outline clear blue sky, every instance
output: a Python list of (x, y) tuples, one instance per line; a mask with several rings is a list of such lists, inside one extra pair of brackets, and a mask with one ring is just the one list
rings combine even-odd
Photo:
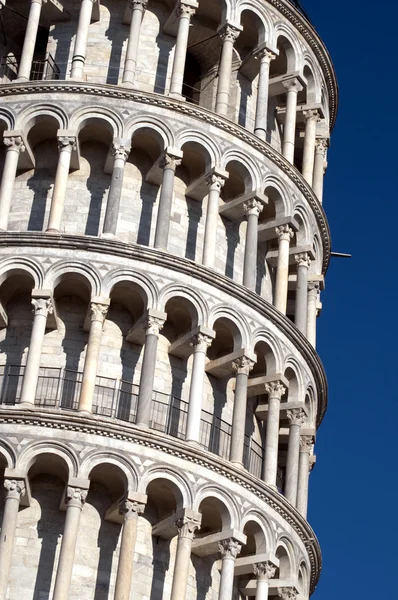
[(316, 447), (317, 463), (311, 475), (309, 519), (321, 543), (324, 564), (320, 582), (313, 600), (374, 600), (378, 598), (398, 598), (396, 576), (398, 569), (397, 483), (398, 396), (394, 376), (397, 371), (397, 269), (395, 255), (398, 236), (397, 159), (397, 44), (398, 10), (396, 0), (330, 0), (301, 0), (311, 19), (326, 44), (334, 62), (340, 87), (340, 106), (336, 125), (331, 140), (324, 204), (331, 228), (333, 250), (352, 253), (352, 260), (332, 259), (323, 296), (323, 311), (318, 323), (318, 349), (326, 369), (329, 382), (329, 408), (318, 434)]

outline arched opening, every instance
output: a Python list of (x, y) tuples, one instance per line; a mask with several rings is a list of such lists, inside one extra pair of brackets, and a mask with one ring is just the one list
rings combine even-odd
[(257, 521), (249, 520), (245, 525), (243, 532), (247, 539), (246, 543), (242, 547), (240, 555), (243, 556), (249, 556), (263, 554), (268, 550), (267, 546), (266, 539), (263, 529)]
[(292, 573), (291, 562), (290, 557), (288, 551), (286, 547), (283, 543), (279, 543), (275, 553), (276, 558), (279, 560), (279, 566), (276, 571), (275, 575), (275, 579), (288, 580)]

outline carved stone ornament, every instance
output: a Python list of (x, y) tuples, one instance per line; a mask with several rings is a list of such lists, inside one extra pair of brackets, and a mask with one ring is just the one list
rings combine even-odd
[(60, 152), (64, 151), (68, 151), (71, 152), (76, 149), (76, 137), (72, 136), (60, 136), (57, 140), (58, 148)]
[(4, 137), (3, 142), (7, 149), (7, 151), (10, 150), (21, 152), (25, 152), (25, 146), (24, 144), (21, 136), (17, 136), (13, 137)]
[(252, 370), (254, 366), (254, 362), (247, 357), (246, 356), (242, 356), (232, 363), (232, 369), (238, 374), (242, 374), (249, 375), (250, 371)]
[(160, 164), (161, 168), (166, 169), (171, 169), (175, 171), (177, 167), (181, 165), (182, 161), (182, 158), (166, 153), (163, 157)]
[(240, 552), (243, 545), (234, 538), (230, 538), (225, 540), (220, 541), (218, 545), (220, 553), (223, 558), (231, 558), (235, 559)]
[(255, 58), (260, 59), (262, 63), (263, 62), (268, 64), (273, 60), (276, 58), (276, 54), (269, 50), (265, 48), (260, 51), (256, 54)]
[(240, 30), (234, 26), (230, 24), (226, 24), (224, 28), (220, 31), (220, 36), (223, 42), (227, 42), (226, 41), (234, 43), (238, 37), (240, 33)]
[(76, 487), (67, 486), (66, 497), (66, 502), (68, 505), (72, 503), (76, 505), (83, 505), (86, 500), (88, 494), (88, 490)]
[(32, 312), (35, 316), (39, 315), (47, 317), (48, 315), (53, 313), (53, 306), (51, 298), (36, 298), (31, 301), (33, 308)]
[(294, 409), (287, 410), (287, 417), (289, 420), (291, 425), (300, 425), (304, 424), (304, 423), (306, 419), (306, 415), (305, 411), (301, 408), (292, 408)]
[(314, 443), (314, 437), (312, 436), (301, 436), (300, 439), (300, 452), (306, 453), (310, 454), (311, 451)]
[(125, 163), (127, 160), (131, 150), (131, 146), (127, 146), (117, 143), (113, 142), (111, 149), (111, 153), (112, 155), (115, 159), (122, 159)]
[(318, 298), (320, 291), (320, 284), (319, 282), (315, 282), (311, 281), (313, 282), (308, 282), (308, 296), (316, 299)]
[(323, 154), (323, 156), (325, 156), (328, 145), (327, 139), (323, 138), (317, 138), (315, 142), (315, 153)]
[(132, 10), (138, 9), (143, 10), (145, 10), (147, 6), (148, 2), (148, 0), (128, 0), (129, 4), (129, 8)]
[(90, 313), (91, 321), (98, 321), (102, 323), (103, 324), (105, 320), (108, 310), (108, 305), (97, 303), (91, 303), (90, 309)]
[(296, 79), (293, 79), (289, 81), (282, 82), (283, 87), (285, 88), (287, 92), (294, 92), (298, 93), (298, 92), (302, 91), (303, 87), (301, 83)]
[(283, 225), (282, 225), (275, 228), (276, 234), (279, 240), (285, 240), (290, 242), (290, 241), (293, 237), (294, 233), (293, 229), (287, 224)]
[(279, 597), (283, 600), (296, 600), (298, 593), (295, 587), (284, 587), (282, 588), (278, 588), (278, 593)]
[(26, 490), (25, 481), (21, 479), (22, 480), (11, 479), (4, 479), (4, 487), (7, 491), (6, 498), (14, 498), (19, 500), (21, 496), (25, 494)]
[(193, 540), (196, 530), (199, 529), (201, 524), (199, 520), (193, 518), (183, 517), (178, 519), (175, 524), (178, 530), (178, 538), (187, 538)]
[(274, 577), (276, 572), (276, 566), (268, 560), (263, 562), (257, 563), (253, 565), (253, 571), (257, 578), (258, 579), (264, 579), (268, 581)]
[(209, 347), (210, 347), (213, 340), (208, 336), (204, 334), (200, 333), (199, 333), (194, 336), (190, 342), (190, 346), (194, 347), (195, 351), (198, 352), (206, 352)]
[(125, 520), (133, 518), (137, 518), (139, 514), (143, 514), (145, 510), (145, 504), (130, 500), (125, 498), (125, 499), (121, 500), (119, 506), (119, 514), (124, 515)]
[(265, 384), (265, 390), (269, 397), (276, 398), (280, 400), (285, 393), (287, 388), (283, 385), (281, 381), (277, 380), (279, 381), (270, 382)]
[(304, 267), (309, 268), (311, 261), (311, 260), (308, 253), (307, 252), (303, 252), (295, 255), (295, 260), (299, 268), (300, 267)]
[(314, 119), (318, 122), (321, 120), (320, 115), (318, 109), (309, 109), (303, 111), (303, 115), (306, 120), (313, 119)]
[(225, 183), (225, 178), (219, 175), (215, 174), (210, 174), (206, 179), (206, 183), (209, 188), (220, 192), (223, 187), (224, 187)]
[(196, 12), (196, 8), (185, 4), (181, 1), (177, 9), (176, 14), (178, 18), (187, 18), (191, 19), (192, 17)]
[(146, 334), (149, 335), (154, 335), (158, 336), (160, 331), (165, 323), (164, 319), (149, 315), (147, 320), (146, 327)]
[(262, 211), (263, 209), (263, 204), (258, 200), (254, 198), (253, 198), (249, 200), (245, 202), (244, 201), (243, 208), (246, 216), (248, 216), (253, 214), (258, 217)]

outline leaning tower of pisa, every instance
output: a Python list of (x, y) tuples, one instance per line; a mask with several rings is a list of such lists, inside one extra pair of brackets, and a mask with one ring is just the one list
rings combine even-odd
[(0, 478), (4, 480), (0, 498), (0, 600), (308, 600), (320, 577), (322, 552), (307, 518), (308, 477), (315, 462), (314, 441), (327, 406), (327, 381), (315, 347), (320, 298), (330, 254), (330, 234), (321, 201), (326, 154), (337, 105), (337, 84), (328, 52), (298, 3), (287, 0), (89, 0), (0, 0), (0, 126), (1, 130), (0, 249)]

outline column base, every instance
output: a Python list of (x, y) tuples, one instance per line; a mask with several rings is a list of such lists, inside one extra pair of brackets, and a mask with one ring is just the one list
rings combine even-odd
[(187, 439), (184, 441), (189, 444), (191, 446), (195, 448), (200, 449), (202, 448), (199, 443), (199, 442), (195, 440), (191, 440)]
[(55, 234), (61, 235), (59, 234), (61, 234), (60, 230), (52, 228), (48, 228), (46, 231), (46, 233)]
[(24, 410), (33, 410), (35, 409), (35, 405), (33, 403), (28, 402), (24, 402), (14, 405)]
[(115, 239), (115, 234), (105, 232), (100, 234), (100, 237), (106, 239)]
[(242, 462), (238, 461), (230, 461), (231, 464), (237, 468), (241, 469), (245, 469), (245, 468)]
[(185, 97), (180, 94), (174, 93), (169, 93), (168, 96), (173, 99), (179, 100), (180, 101), (184, 101), (186, 100)]
[(120, 85), (118, 86), (131, 89), (139, 90), (139, 86), (138, 86), (133, 82), (122, 82), (118, 84)]
[(11, 83), (24, 83), (29, 82), (29, 78), (27, 77), (16, 77), (18, 78)]

